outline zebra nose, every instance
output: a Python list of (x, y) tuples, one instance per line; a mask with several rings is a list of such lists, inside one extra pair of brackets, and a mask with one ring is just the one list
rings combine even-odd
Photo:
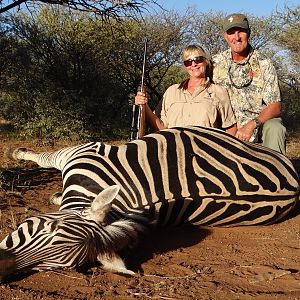
[(7, 251), (3, 249), (0, 249), (0, 283), (8, 276), (13, 273), (14, 273), (16, 267), (15, 256)]

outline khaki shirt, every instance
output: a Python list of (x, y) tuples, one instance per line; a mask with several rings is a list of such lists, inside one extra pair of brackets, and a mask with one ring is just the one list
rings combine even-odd
[(227, 89), (237, 121), (238, 128), (242, 127), (246, 123), (258, 116), (261, 111), (268, 105), (272, 103), (281, 101), (278, 80), (276, 71), (273, 65), (269, 59), (265, 57), (256, 50), (254, 50), (251, 56), (246, 58), (244, 61), (236, 63), (231, 60), (231, 50), (229, 49), (219, 54), (218, 54), (213, 57), (214, 67), (213, 79), (216, 84), (220, 84)]
[(155, 112), (161, 119), (168, 128), (179, 126), (200, 126), (222, 128), (227, 128), (235, 124), (236, 121), (227, 91), (223, 88), (214, 84), (207, 83), (205, 86), (201, 86), (196, 89), (192, 95), (186, 89), (179, 88), (179, 84), (175, 84), (169, 87), (164, 94), (163, 99), (157, 107)]

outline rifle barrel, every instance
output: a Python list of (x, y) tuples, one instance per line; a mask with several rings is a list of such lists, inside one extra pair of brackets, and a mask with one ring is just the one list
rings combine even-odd
[[(142, 139), (145, 134), (145, 105), (139, 105), (138, 122), (138, 127), (137, 125), (138, 131), (138, 136), (139, 140), (141, 137)], [(140, 92), (144, 92), (144, 86), (145, 70), (146, 62), (147, 48), (147, 44), (148, 42), (147, 37), (145, 37), (144, 42), (144, 49), (143, 64), (142, 69), (141, 88)]]
[[(143, 137), (145, 133), (145, 105), (135, 105), (134, 103), (133, 108), (133, 112), (131, 128), (131, 133), (130, 140), (139, 139)], [(144, 91), (144, 87), (145, 69), (146, 65), (147, 45), (148, 41), (146, 37), (145, 36), (144, 43), (144, 52), (142, 70), (141, 84), (140, 91), (142, 92)]]

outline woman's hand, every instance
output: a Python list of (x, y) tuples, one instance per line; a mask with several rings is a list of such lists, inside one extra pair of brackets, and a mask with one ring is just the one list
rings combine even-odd
[(138, 92), (136, 96), (135, 97), (135, 103), (136, 105), (140, 105), (147, 104), (148, 100), (147, 94), (144, 92)]

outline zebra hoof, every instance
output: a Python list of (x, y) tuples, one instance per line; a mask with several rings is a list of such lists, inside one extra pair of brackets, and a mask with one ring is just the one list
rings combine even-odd
[(29, 151), (27, 150), (28, 149), (23, 147), (17, 148), (10, 148), (12, 147), (4, 149), (4, 156), (11, 160), (17, 160), (22, 159), (18, 157), (18, 154), (21, 153)]
[(61, 192), (57, 192), (53, 194), (52, 194), (49, 199), (49, 203), (52, 204), (60, 206), (62, 202), (62, 194)]

